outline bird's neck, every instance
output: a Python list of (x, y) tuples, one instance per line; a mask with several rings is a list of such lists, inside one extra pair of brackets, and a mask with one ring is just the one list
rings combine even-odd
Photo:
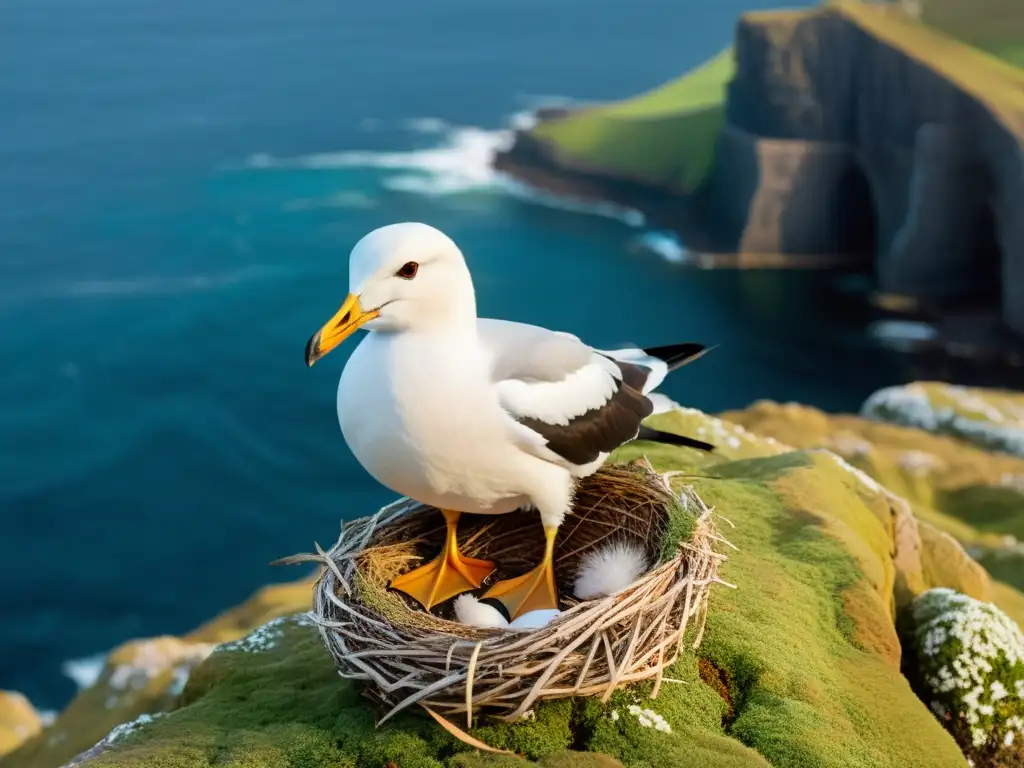
[(416, 330), (433, 334), (440, 333), (451, 335), (476, 335), (477, 310), (474, 292), (471, 283), (467, 286), (462, 286), (462, 290), (453, 290), (431, 301), (429, 305), (421, 307), (416, 318)]

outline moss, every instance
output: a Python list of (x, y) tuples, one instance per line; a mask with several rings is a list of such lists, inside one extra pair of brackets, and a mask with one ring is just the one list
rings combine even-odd
[[(984, 600), (992, 599), (990, 577), (964, 552), (965, 548), (1004, 583), (997, 592), (1000, 603), (1021, 615), (1015, 606), (1024, 602), (1024, 597), (1008, 587), (1024, 588), (1024, 568), (1018, 567), (1018, 550), (1012, 538), (1024, 536), (1024, 459), (982, 449), (951, 436), (934, 434), (926, 430), (847, 415), (832, 415), (804, 406), (760, 402), (747, 409), (723, 414), (724, 419), (744, 425), (747, 429), (804, 448), (825, 447), (842, 455), (853, 465), (910, 502), (920, 524), (920, 546), (926, 586), (946, 586)], [(957, 397), (963, 412), (978, 414), (989, 406), (999, 408), (1000, 418), (1011, 418), (1020, 396), (990, 403), (973, 390), (967, 398), (961, 389), (923, 383), (916, 389), (904, 387), (925, 397)], [(903, 406), (904, 421), (925, 424), (926, 416), (915, 418), (911, 406)]]
[(933, 589), (918, 597), (912, 607), (907, 632), (911, 651), (908, 655), (908, 675), (936, 715), (954, 735), (966, 754), (979, 765), (991, 765), (994, 760), (1016, 750), (1024, 736), (1024, 636), (1016, 623), (994, 606), (947, 589)]
[(651, 91), (621, 102), (582, 110), (540, 124), (533, 129), (533, 135), (555, 147), (560, 160), (568, 165), (600, 169), (650, 184), (684, 192), (694, 191), (705, 178), (712, 165), (716, 138), (724, 121), (724, 90), (734, 71), (734, 57), (731, 49), (727, 49), (694, 70)]
[(42, 723), (39, 714), (24, 696), (14, 692), (0, 691), (0, 756), (7, 754), (31, 737), (36, 735), (42, 728)]
[[(828, 453), (792, 451), (717, 420), (685, 412), (666, 418), (667, 424), (725, 438), (718, 456), (658, 445), (645, 452), (659, 469), (683, 471), (675, 482), (690, 484), (717, 513), (733, 522), (719, 526), (739, 551), (730, 551), (720, 577), (738, 588), (713, 587), (703, 644), (671, 667), (656, 699), (650, 699), (650, 682), (616, 691), (607, 705), (594, 698), (551, 702), (537, 706), (532, 721), (509, 724), (482, 721), (470, 732), (477, 738), (551, 768), (613, 767), (662, 768), (667, 765), (699, 765), (711, 768), (763, 768), (767, 766), (961, 766), (964, 762), (954, 742), (916, 697), (899, 671), (893, 624), (893, 523), (885, 496)], [(411, 711), (375, 728), (380, 712), (362, 694), (360, 685), (340, 680), (314, 629), (289, 620), (259, 631), (258, 637), (217, 650), (193, 673), (173, 711), (118, 741), (94, 761), (97, 767), (209, 768), (213, 766), (280, 766), (370, 768), (509, 766), (523, 761), (503, 755), (476, 754), (427, 718)]]
[(92, 686), (80, 693), (45, 731), (26, 742), (4, 762), (4, 768), (56, 768), (92, 746), (119, 724), (132, 721), (144, 713), (161, 712), (178, 706), (181, 687), (189, 673), (210, 651), (214, 644), (234, 640), (275, 618), (309, 608), (311, 603), (311, 581), (306, 579), (298, 582), (270, 585), (259, 590), (242, 604), (224, 612), (187, 635), (182, 639), (167, 637), (129, 642), (111, 652), (100, 676)]

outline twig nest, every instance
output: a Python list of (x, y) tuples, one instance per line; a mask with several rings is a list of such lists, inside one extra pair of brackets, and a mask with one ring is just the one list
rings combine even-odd
[[(464, 594), (427, 612), (404, 594), (388, 588), (389, 581), (439, 553), (445, 532), (443, 516), (435, 509), (404, 498), (369, 517), (347, 523), (330, 552), (285, 560), (316, 559), (325, 566), (314, 590), (314, 619), (342, 677), (367, 682), (368, 693), (388, 708), (380, 722), (411, 706), (420, 705), (452, 731), (467, 736), (445, 718), (483, 713), (514, 722), (541, 701), (574, 696), (609, 696), (618, 686), (654, 678), (656, 696), (664, 668), (676, 661), (687, 642), (695, 648), (701, 641), (709, 591), (723, 556), (716, 551), (711, 512), (690, 487), (677, 496), (670, 488), (668, 477), (656, 474), (646, 465), (608, 466), (579, 484), (573, 512), (559, 529), (555, 552), (556, 581), (562, 591), (560, 611), (531, 611), (510, 624), (501, 609)], [(537, 512), (516, 512), (500, 516), (463, 515), (459, 527), (459, 546), (464, 555), (496, 561), (498, 569), (489, 582), (518, 575), (537, 565), (545, 544)]]

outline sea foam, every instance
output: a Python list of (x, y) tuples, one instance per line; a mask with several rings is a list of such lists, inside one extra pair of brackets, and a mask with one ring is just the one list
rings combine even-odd
[(532, 187), (494, 169), (493, 162), (496, 154), (511, 147), (516, 129), (527, 129), (536, 122), (533, 110), (528, 110), (511, 115), (506, 128), (491, 130), (478, 127), (453, 125), (435, 117), (415, 118), (401, 123), (405, 129), (415, 133), (439, 137), (437, 146), (410, 150), (385, 152), (360, 150), (320, 153), (284, 158), (262, 153), (250, 156), (244, 165), (251, 169), (295, 168), (326, 171), (351, 168), (373, 168), (385, 171), (380, 181), (381, 186), (390, 191), (434, 197), (481, 192), (493, 192), (510, 195), (527, 202), (567, 211), (616, 219), (634, 228), (643, 228), (646, 219), (639, 211), (609, 203), (591, 201), (553, 194)]

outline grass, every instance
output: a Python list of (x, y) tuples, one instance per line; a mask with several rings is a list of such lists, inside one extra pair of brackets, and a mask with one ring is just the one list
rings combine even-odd
[(1021, 6), (1016, 0), (921, 0), (922, 13), (921, 20), (946, 34), (979, 48), (1019, 66), (1024, 64), (1024, 15), (1020, 11)]
[[(747, 455), (710, 458), (692, 451), (650, 444), (644, 452), (659, 469), (684, 471), (676, 482), (692, 484), (707, 502), (736, 525), (722, 529), (737, 546), (721, 574), (738, 589), (715, 588), (702, 647), (676, 664), (657, 699), (650, 700), (646, 684), (618, 691), (606, 706), (595, 699), (567, 700), (540, 705), (532, 722), (481, 725), (472, 731), (475, 737), (550, 768), (613, 768), (612, 757), (628, 768), (659, 768), (666, 765), (699, 765), (715, 768), (817, 767), (963, 766), (963, 760), (951, 739), (914, 695), (899, 671), (899, 657), (891, 613), (893, 572), (887, 506), (877, 493), (825, 453), (784, 452), (775, 444), (705, 416), (704, 432), (738, 438), (724, 450)], [(219, 650), (194, 672), (175, 711), (136, 732), (96, 759), (95, 768), (182, 768), (292, 766), (299, 768), (442, 768), (510, 768), (524, 763), (508, 756), (474, 753), (423, 716), (408, 714), (374, 729), (374, 711), (355, 685), (338, 679), (314, 629), (285, 622), (274, 647), (258, 652)], [(653, 710), (671, 726), (671, 733), (644, 727), (630, 706)], [(699, 419), (691, 412), (663, 418), (658, 426), (698, 427)]]
[[(917, 60), (989, 107), (1009, 130), (1016, 131), (1020, 115), (1024, 110), (1024, 70), (992, 55), (976, 45), (962, 45), (961, 41), (943, 34), (935, 34), (931, 26), (936, 26), (937, 15), (931, 15), (931, 25), (919, 23), (895, 8), (846, 0), (836, 0), (831, 7), (875, 37)], [(963, 3), (963, 13), (969, 8), (979, 16), (987, 16), (985, 24), (998, 24), (994, 11), (979, 13), (978, 4)], [(925, 9), (924, 20), (929, 20), (928, 0), (923, 0)], [(947, 31), (966, 27), (963, 23), (947, 26)], [(1019, 28), (1017, 22), (1010, 23)]]
[(543, 122), (534, 129), (534, 136), (553, 144), (565, 165), (604, 172), (678, 192), (691, 192), (705, 179), (712, 165), (716, 139), (724, 120), (725, 87), (735, 71), (731, 47), (686, 74), (650, 91), (623, 101), (582, 110), (565, 117)]

